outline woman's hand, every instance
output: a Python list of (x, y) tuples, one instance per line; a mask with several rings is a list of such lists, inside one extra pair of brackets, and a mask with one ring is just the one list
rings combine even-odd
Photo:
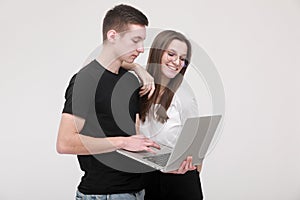
[(180, 167), (179, 168), (179, 169), (173, 171), (165, 172), (167, 173), (180, 174), (184, 174), (188, 171), (191, 171), (197, 169), (197, 167), (195, 166), (193, 166), (192, 161), (192, 157), (190, 156), (188, 156), (182, 163)]

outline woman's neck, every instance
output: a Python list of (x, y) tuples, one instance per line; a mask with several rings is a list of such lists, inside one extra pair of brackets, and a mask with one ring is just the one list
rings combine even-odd
[(168, 84), (170, 81), (171, 80), (162, 73), (161, 76), (160, 80), (161, 78), (160, 83), (162, 89), (163, 89), (168, 86)]
[(160, 89), (158, 93), (157, 99), (156, 99), (155, 103), (158, 104), (160, 103), (161, 97), (162, 97), (165, 90), (165, 88), (162, 84), (160, 87)]

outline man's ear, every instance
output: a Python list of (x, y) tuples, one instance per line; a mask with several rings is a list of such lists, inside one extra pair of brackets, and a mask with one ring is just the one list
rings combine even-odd
[(107, 34), (107, 40), (110, 42), (114, 43), (116, 40), (117, 38), (118, 40), (118, 36), (119, 37), (117, 32), (114, 30), (112, 29), (108, 31)]

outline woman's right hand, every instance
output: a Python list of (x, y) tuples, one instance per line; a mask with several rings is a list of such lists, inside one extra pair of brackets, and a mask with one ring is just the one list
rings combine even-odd
[(190, 156), (188, 156), (182, 163), (180, 167), (179, 168), (179, 169), (173, 171), (165, 172), (167, 173), (180, 174), (184, 174), (188, 171), (191, 171), (197, 169), (197, 167), (192, 164), (192, 157)]

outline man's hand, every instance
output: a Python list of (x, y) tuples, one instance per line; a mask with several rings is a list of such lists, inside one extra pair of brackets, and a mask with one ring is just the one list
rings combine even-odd
[(140, 90), (139, 94), (142, 96), (146, 95), (148, 92), (148, 98), (150, 98), (153, 94), (155, 89), (154, 78), (147, 72), (145, 68), (144, 68), (140, 65), (136, 63), (129, 63), (123, 62), (122, 65), (122, 67), (128, 70), (133, 70), (137, 75), (141, 81), (143, 85)]
[(152, 153), (156, 153), (155, 152), (152, 148), (149, 147), (153, 147), (159, 149), (160, 149), (160, 146), (156, 143), (143, 135), (140, 132), (140, 120), (138, 112), (136, 115), (135, 130), (136, 128), (136, 135), (129, 137), (125, 138), (125, 146), (122, 148), (131, 151), (147, 151)]
[(154, 78), (141, 66), (137, 64), (133, 69), (138, 76), (141, 80), (143, 85), (140, 90), (139, 94), (142, 96), (146, 95), (148, 92), (148, 99), (152, 96), (155, 90)]
[(165, 172), (167, 173), (180, 174), (184, 174), (188, 171), (194, 170), (198, 168), (195, 166), (193, 166), (192, 161), (192, 157), (190, 156), (188, 156), (182, 163), (180, 167), (179, 168), (179, 169), (173, 171)]
[(152, 153), (156, 153), (155, 152), (151, 147), (153, 147), (157, 149), (160, 149), (160, 146), (156, 143), (153, 141), (142, 135), (133, 135), (135, 136), (125, 137), (124, 140), (124, 144), (122, 148), (123, 149), (130, 151), (147, 151)]

